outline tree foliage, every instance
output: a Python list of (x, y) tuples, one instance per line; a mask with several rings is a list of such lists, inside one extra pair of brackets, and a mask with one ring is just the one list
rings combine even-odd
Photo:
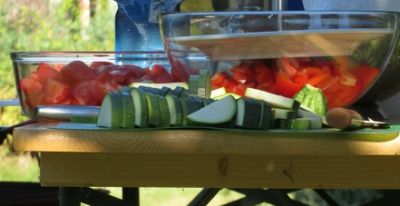
[[(12, 1), (0, 0), (0, 41), (0, 99), (8, 99), (16, 97), (16, 90), (14, 77), (10, 57), (10, 53), (14, 51), (101, 51), (114, 49), (114, 26), (115, 2), (104, 0), (97, 0), (95, 6), (95, 14), (90, 21), (89, 27), (85, 28), (80, 28), (79, 9), (79, 0), (18, 0)], [(23, 119), (19, 114), (19, 108), (7, 107), (0, 110), (0, 125), (8, 125), (16, 123)], [(89, 34), (87, 38), (82, 38), (82, 29), (85, 29), (85, 34)]]

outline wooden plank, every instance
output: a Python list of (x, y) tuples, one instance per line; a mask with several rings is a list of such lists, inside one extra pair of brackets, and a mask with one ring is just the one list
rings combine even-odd
[(270, 132), (235, 131), (200, 130), (163, 130), (111, 131), (73, 130), (65, 130), (47, 129), (47, 125), (29, 125), (15, 129), (13, 143), (16, 150), (21, 151), (56, 152), (114, 153), (149, 154), (239, 154), (252, 155), (256, 154), (281, 156), (282, 155), (340, 156), (344, 157), (358, 155), (400, 155), (400, 139), (398, 130), (372, 130), (356, 132), (338, 132), (340, 131), (314, 133), (308, 132), (284, 132), (280, 131)]
[(211, 154), (207, 155), (191, 154), (182, 155), (172, 154), (159, 154), (155, 155), (143, 154), (132, 155), (124, 154), (59, 153), (45, 153), (41, 157), (41, 184), (48, 186), (113, 186), (136, 187), (204, 187), (275, 188), (359, 188), (400, 189), (400, 156), (355, 156), (347, 158), (340, 156), (295, 156), (287, 155), (273, 156), (261, 155)]

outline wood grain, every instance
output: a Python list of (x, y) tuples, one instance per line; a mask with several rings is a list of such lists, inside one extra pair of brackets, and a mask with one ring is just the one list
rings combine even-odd
[(250, 155), (254, 154), (271, 155), (302, 155), (325, 156), (376, 155), (400, 155), (400, 140), (398, 131), (374, 130), (368, 133), (362, 133), (352, 132), (348, 133), (340, 132), (323, 133), (267, 132), (235, 131), (201, 130), (188, 130), (114, 131), (64, 130), (47, 129), (48, 125), (38, 125), (34, 124), (14, 129), (14, 143), (15, 150), (22, 151), (54, 152), (112, 153), (169, 154), (241, 154)]
[(214, 187), (221, 188), (225, 187), (248, 188), (355, 188), (400, 189), (400, 157), (382, 156), (360, 156), (349, 158), (334, 156), (292, 156), (284, 155), (276, 156), (228, 154), (222, 155), (214, 154), (206, 155), (194, 154), (180, 155), (176, 154), (158, 155), (139, 154), (135, 155), (119, 154), (55, 153), (42, 153), (41, 166), (41, 183), (47, 186), (109, 186), (144, 187)]
[(199, 130), (150, 130), (120, 131), (70, 130), (48, 129), (49, 125), (35, 124), (14, 129), (14, 147), (20, 151), (33, 151), (40, 152), (41, 183), (50, 186), (84, 186), (175, 187), (225, 187), (258, 188), (262, 187), (275, 188), (363, 188), (400, 189), (400, 141), (398, 128), (387, 130), (372, 130), (356, 132), (347, 132), (331, 131), (326, 133), (294, 132), (267, 132)]

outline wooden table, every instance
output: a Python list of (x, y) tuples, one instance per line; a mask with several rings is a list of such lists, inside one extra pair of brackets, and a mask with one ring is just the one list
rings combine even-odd
[(399, 126), (384, 130), (366, 130), (350, 132), (330, 131), (301, 132), (273, 131), (268, 132), (248, 131), (235, 131), (188, 129), (113, 131), (109, 130), (76, 130), (54, 129), (52, 124), (33, 124), (14, 129), (14, 143), (15, 150), (40, 152), (40, 183), (46, 186), (71, 186), (75, 187), (92, 186), (145, 187), (201, 187), (224, 188), (228, 187), (239, 188), (370, 188), (389, 189), (400, 188), (400, 147)]

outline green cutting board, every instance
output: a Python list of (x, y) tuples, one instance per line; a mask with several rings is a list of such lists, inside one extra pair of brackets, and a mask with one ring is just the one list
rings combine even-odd
[(123, 129), (114, 129), (98, 127), (94, 124), (88, 123), (77, 123), (63, 122), (53, 126), (49, 127), (49, 129), (64, 130), (79, 130), (102, 131), (104, 132), (109, 131), (113, 132), (120, 131), (148, 131), (173, 130), (194, 130), (199, 130), (222, 131), (226, 133), (231, 133), (247, 135), (255, 135), (266, 138), (271, 137), (279, 137), (302, 138), (343, 138), (367, 141), (388, 141), (394, 139), (399, 135), (400, 125), (394, 124), (389, 127), (391, 128), (383, 129), (375, 129), (367, 128), (352, 130), (342, 130), (329, 128), (325, 129), (309, 130), (286, 130), (282, 129), (262, 130), (255, 130), (233, 129), (224, 128), (202, 127), (179, 127), (157, 128), (145, 128)]

